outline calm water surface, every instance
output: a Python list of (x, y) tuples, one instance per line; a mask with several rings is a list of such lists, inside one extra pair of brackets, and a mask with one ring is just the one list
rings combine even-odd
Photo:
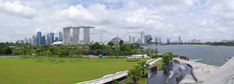
[[(191, 45), (167, 45), (165, 46), (150, 46), (150, 48), (153, 49), (157, 48), (159, 51), (159, 53), (169, 52), (173, 52), (171, 53), (176, 54), (182, 56), (186, 56), (190, 58), (191, 59), (198, 59), (202, 58), (204, 60), (196, 61), (199, 62), (207, 64), (219, 66), (223, 65), (226, 61), (225, 59), (229, 58), (230, 56), (234, 56), (234, 47), (230, 46), (207, 46)], [(143, 46), (143, 48), (147, 49), (149, 46)]]

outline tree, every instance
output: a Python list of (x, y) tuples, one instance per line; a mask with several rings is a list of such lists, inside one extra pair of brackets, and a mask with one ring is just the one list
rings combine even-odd
[(60, 49), (58, 49), (58, 55), (60, 59), (60, 63), (61, 61), (61, 59), (64, 53), (64, 50)]
[(139, 61), (138, 64), (139, 65), (143, 75), (142, 74), (143, 79), (145, 77), (144, 73), (146, 72), (144, 71), (148, 69), (150, 65), (147, 63), (145, 62), (147, 61)]
[(158, 49), (156, 47), (155, 49), (155, 55), (159, 54), (158, 53)]
[(150, 37), (147, 41), (148, 44), (151, 42), (152, 38)]
[(119, 45), (123, 45), (124, 41), (122, 40), (120, 40)]
[(145, 55), (143, 54), (145, 54), (145, 50), (143, 50), (145, 49), (141, 50), (141, 54)]
[(82, 51), (79, 50), (79, 47), (77, 47), (76, 53), (79, 58), (80, 58), (80, 56), (82, 52)]
[(41, 48), (37, 48), (35, 51), (37, 59), (38, 62), (40, 60), (38, 59), (41, 53)]
[[(45, 53), (48, 58), (48, 60), (50, 60), (52, 53), (50, 50), (46, 50)], [(51, 58), (51, 60), (52, 60), (52, 59)]]
[(170, 63), (173, 58), (173, 54), (170, 52), (165, 52), (163, 55), (162, 59), (165, 64), (166, 64)]
[[(71, 49), (69, 52), (69, 55), (68, 55), (71, 60), (74, 55), (74, 53)], [(70, 61), (73, 62), (73, 60)]]
[(5, 54), (9, 55), (12, 54), (12, 49), (9, 47), (8, 46), (5, 50)]
[(141, 78), (142, 74), (141, 75), (141, 70), (140, 66), (136, 65), (137, 66), (133, 66), (135, 67), (131, 69), (128, 71), (128, 78), (129, 78), (134, 81), (134, 84), (136, 84), (136, 81)]
[(108, 44), (106, 44), (112, 48), (113, 45), (114, 47), (114, 43), (112, 42), (108, 42)]

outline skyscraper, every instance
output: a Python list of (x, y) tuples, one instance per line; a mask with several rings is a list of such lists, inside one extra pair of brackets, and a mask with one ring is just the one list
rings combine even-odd
[[(151, 35), (147, 35), (146, 37), (146, 41), (147, 43), (150, 38), (151, 38), (152, 40)], [(150, 42), (152, 42), (151, 40)]]
[(167, 44), (170, 44), (170, 39), (167, 39)]
[(59, 41), (63, 41), (63, 36), (62, 32), (59, 32)]
[(41, 45), (41, 32), (37, 32), (37, 44)]
[(47, 38), (46, 43), (47, 45), (50, 44), (50, 34), (47, 34)]
[(129, 42), (131, 45), (132, 41), (132, 38), (130, 34), (129, 38)]
[(163, 43), (161, 41), (161, 37), (159, 37), (159, 44)]
[(25, 44), (28, 43), (28, 40), (26, 36), (24, 39), (24, 42)]
[(50, 33), (50, 44), (53, 44), (54, 40), (54, 33)]
[(132, 37), (132, 43), (137, 43), (135, 41), (135, 37)]
[(41, 45), (45, 45), (46, 44), (45, 41), (45, 35), (41, 37)]
[(181, 37), (179, 35), (178, 39), (178, 43), (181, 43)]
[(141, 33), (141, 43), (144, 44), (145, 42), (145, 35), (143, 31)]
[(158, 38), (155, 38), (155, 43), (158, 43)]
[(37, 44), (37, 39), (33, 34), (32, 40), (34, 41), (32, 42), (34, 46), (35, 45)]
[(59, 41), (58, 37), (55, 37), (55, 42)]

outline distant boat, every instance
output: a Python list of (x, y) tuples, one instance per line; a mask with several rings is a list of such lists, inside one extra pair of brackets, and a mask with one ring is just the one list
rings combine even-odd
[(228, 59), (225, 60), (228, 61), (234, 56), (230, 56)]

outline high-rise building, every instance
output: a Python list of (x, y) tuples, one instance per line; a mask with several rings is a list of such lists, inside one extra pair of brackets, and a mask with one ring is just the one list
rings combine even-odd
[(158, 43), (158, 38), (155, 38), (155, 43)]
[(26, 36), (24, 39), (24, 42), (25, 44), (28, 43), (28, 40)]
[(50, 33), (50, 44), (53, 44), (54, 40), (54, 33)]
[(178, 39), (178, 43), (181, 43), (181, 37), (179, 35)]
[(63, 44), (68, 45), (70, 44), (70, 28), (63, 28)]
[(89, 44), (90, 42), (90, 33), (89, 28), (84, 28), (84, 44)]
[(62, 32), (59, 32), (59, 41), (63, 41), (63, 36)]
[(32, 44), (32, 40), (33, 39), (29, 38), (29, 44)]
[(59, 41), (59, 38), (57, 37), (55, 37), (55, 42)]
[(50, 34), (47, 34), (47, 39), (46, 37), (47, 41), (46, 39), (46, 45), (50, 44)]
[(159, 37), (159, 44), (163, 43), (161, 41), (161, 37)]
[[(150, 38), (151, 38), (152, 40), (151, 35), (146, 35), (146, 41), (147, 43)], [(151, 40), (150, 42), (152, 42)]]
[(41, 36), (42, 36), (41, 32), (37, 32), (37, 44), (41, 45)]
[(137, 43), (135, 41), (135, 37), (132, 37), (132, 43)]
[(129, 42), (131, 45), (132, 41), (132, 38), (130, 34), (129, 38)]
[(170, 39), (167, 39), (167, 44), (170, 44)]
[(34, 41), (32, 42), (34, 46), (35, 45), (37, 44), (37, 39), (33, 34), (32, 40)]
[(144, 44), (145, 42), (145, 35), (143, 31), (141, 33), (141, 43)]
[(45, 41), (45, 35), (41, 37), (41, 45), (45, 45), (46, 44)]

